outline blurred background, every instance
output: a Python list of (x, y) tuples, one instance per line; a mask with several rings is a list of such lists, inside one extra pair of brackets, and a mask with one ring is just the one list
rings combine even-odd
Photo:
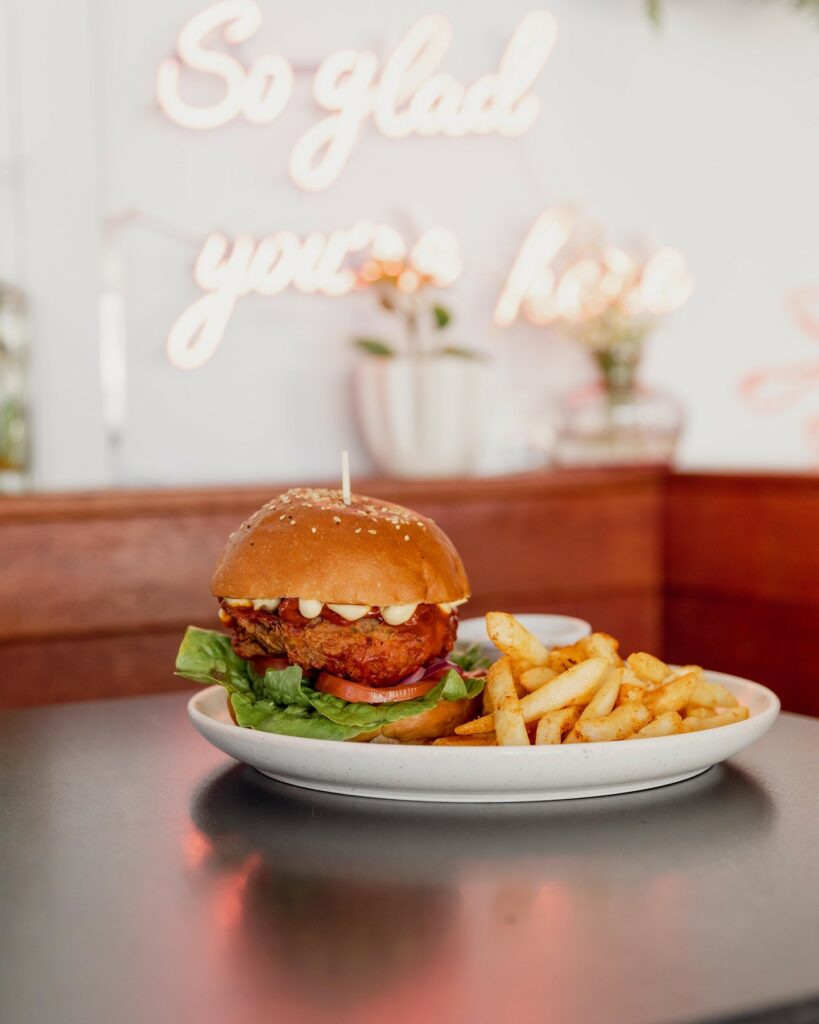
[[(806, 468), (819, 458), (819, 140), (815, 128), (819, 26), (809, 4), (736, 0), (651, 3), (554, 0), (534, 15), (528, 3), (345, 3), (305, 0), (296, 9), (267, 0), (147, 0), (142, 4), (6, 0), (0, 6), (0, 421), (6, 489), (65, 489), (315, 479), (336, 475), (339, 448), (350, 448), (358, 474), (492, 474), (558, 462), (674, 460), (681, 467)], [(621, 366), (640, 351), (637, 379), (652, 398), (620, 414), (633, 430), (625, 449), (606, 432), (605, 413), (582, 388), (599, 380), (599, 350), (615, 346)], [(427, 358), (393, 359), (352, 344), (357, 337)], [(396, 283), (420, 239), (418, 276)], [(653, 283), (640, 295), (638, 277), (659, 250)]]
[(215, 625), (209, 572), (228, 533), (281, 486), (306, 481), (338, 485), (340, 450), (351, 451), (355, 488), (435, 516), (460, 549), (473, 584), (469, 616), (494, 608), (578, 614), (635, 648), (750, 676), (775, 686), (789, 709), (818, 713), (813, 637), (819, 622), (819, 139), (819, 4), (812, 0), (554, 0), (535, 10), (527, 3), (276, 2), (272, 0), (0, 1), (0, 705), (168, 690), (175, 648), (185, 624)]

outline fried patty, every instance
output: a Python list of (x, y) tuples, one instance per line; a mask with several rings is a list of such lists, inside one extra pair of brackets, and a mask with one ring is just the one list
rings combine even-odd
[(223, 606), (233, 620), (233, 648), (243, 658), (262, 656), (282, 656), (305, 669), (319, 670), (372, 686), (389, 685), (398, 681), (435, 658), (446, 656), (454, 645), (457, 626), (457, 613), (445, 614), (436, 605), (420, 604), (408, 623), (392, 627), (377, 616), (368, 616), (351, 623), (335, 617), (318, 617), (310, 620), (283, 616), (276, 612), (272, 613), (234, 606)]

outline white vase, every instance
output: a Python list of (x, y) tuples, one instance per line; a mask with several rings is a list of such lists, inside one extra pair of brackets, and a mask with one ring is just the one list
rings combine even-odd
[(486, 407), (490, 371), (482, 361), (454, 356), (361, 356), (355, 370), (355, 390), (359, 422), (370, 453), (381, 470), (396, 477), (417, 478), (468, 475), (476, 472), (485, 435)]

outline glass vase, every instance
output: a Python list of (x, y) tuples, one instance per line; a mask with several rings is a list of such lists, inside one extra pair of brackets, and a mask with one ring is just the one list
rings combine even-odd
[(595, 355), (601, 372), (599, 382), (570, 393), (560, 400), (556, 409), (553, 460), (557, 465), (569, 467), (668, 464), (673, 461), (683, 424), (682, 406), (672, 396), (640, 385), (637, 380), (639, 361), (639, 347), (631, 345), (619, 350), (615, 348)]

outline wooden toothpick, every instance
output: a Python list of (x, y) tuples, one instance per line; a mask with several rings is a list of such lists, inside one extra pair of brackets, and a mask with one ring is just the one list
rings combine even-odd
[(345, 449), (341, 454), (342, 484), (342, 494), (344, 505), (351, 505), (350, 468), (349, 452)]

